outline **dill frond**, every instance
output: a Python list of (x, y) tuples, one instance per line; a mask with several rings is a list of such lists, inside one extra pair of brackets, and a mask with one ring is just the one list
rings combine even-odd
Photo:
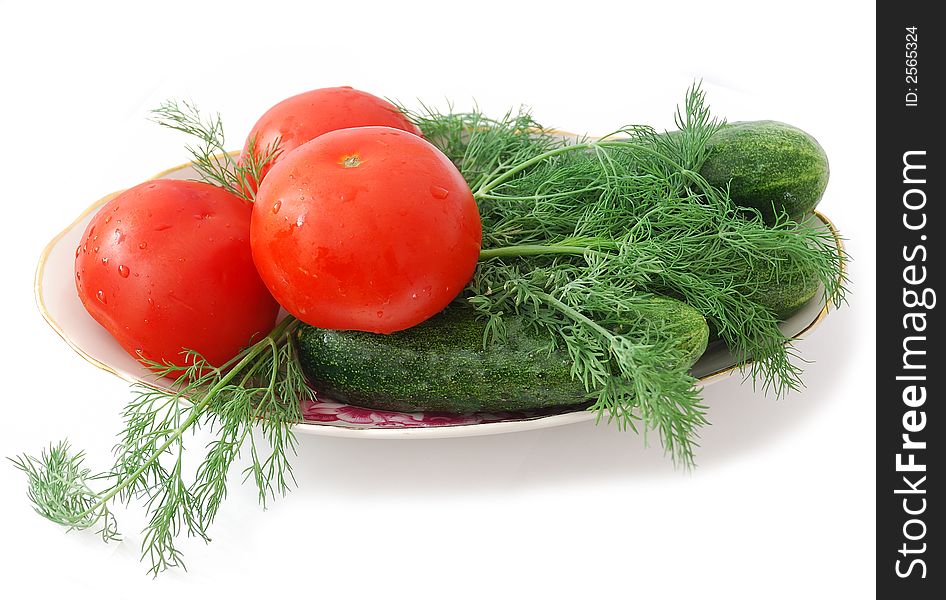
[[(840, 303), (844, 294), (843, 260), (830, 233), (797, 225), (783, 215), (774, 226), (766, 226), (759, 215), (734, 206), (726, 190), (714, 188), (699, 175), (709, 138), (725, 123), (712, 117), (703, 92), (695, 83), (674, 116), (679, 132), (659, 133), (646, 125), (628, 125), (599, 140), (566, 140), (548, 133), (523, 110), (494, 120), (476, 113), (444, 114), (431, 109), (407, 115), (456, 164), (470, 184), (480, 208), (484, 234), (481, 261), (466, 294), (489, 325), (488, 332), (503, 332), (502, 315), (517, 313), (554, 336), (573, 360), (573, 374), (598, 396), (592, 409), (623, 426), (658, 430), (665, 449), (678, 462), (693, 464), (692, 445), (704, 415), (685, 369), (675, 369), (668, 332), (656, 330), (647, 316), (659, 306), (647, 300), (657, 293), (681, 299), (702, 313), (745, 367), (747, 376), (779, 396), (802, 383), (789, 340), (779, 329), (779, 319), (752, 295), (755, 289), (791, 272), (813, 272), (824, 287), (826, 302)], [(628, 303), (635, 305), (639, 319), (626, 323)]]

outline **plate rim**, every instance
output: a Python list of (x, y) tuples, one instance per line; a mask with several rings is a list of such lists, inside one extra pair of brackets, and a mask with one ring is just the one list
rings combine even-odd
[[(599, 419), (599, 413), (584, 409), (559, 414), (497, 422), (417, 427), (353, 427), (337, 422), (304, 422), (294, 425), (293, 429), (300, 432), (335, 437), (357, 437), (390, 439), (405, 438), (439, 438), (497, 434), (546, 427), (553, 427)], [(43, 319), (64, 342), (86, 362), (129, 383), (141, 383), (140, 379), (128, 376), (109, 365), (91, 356), (71, 340), (63, 328), (52, 316), (46, 307), (43, 289), (43, 281), (47, 259), (60, 240), (90, 214), (115, 197), (124, 192), (127, 188), (104, 195), (88, 206), (45, 245), (40, 255), (34, 274), (34, 300)], [(844, 248), (844, 241), (835, 225), (826, 215), (816, 209), (812, 213), (828, 227), (835, 242), (841, 264), (840, 279), (844, 279), (847, 272), (847, 255)], [(729, 377), (752, 363), (753, 358), (732, 366), (706, 375), (697, 380), (701, 387)], [(800, 331), (787, 340), (786, 344), (802, 339), (821, 324), (831, 310), (831, 302), (827, 299), (813, 320)], [(193, 162), (185, 162), (159, 172), (144, 181), (155, 180), (192, 166)], [(239, 155), (239, 150), (226, 153), (232, 156)]]

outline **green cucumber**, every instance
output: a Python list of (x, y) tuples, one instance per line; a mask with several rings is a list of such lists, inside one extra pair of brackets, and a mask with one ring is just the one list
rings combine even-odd
[(731, 198), (737, 205), (757, 209), (770, 224), (782, 213), (799, 222), (817, 206), (827, 186), (829, 175), (829, 167), (826, 153), (814, 138), (796, 127), (775, 121), (754, 121), (729, 123), (707, 141), (708, 156), (700, 170), (701, 175), (714, 187), (725, 188), (728, 184)]
[[(812, 267), (806, 270), (794, 265), (783, 269), (776, 278), (772, 278), (770, 270), (763, 278), (765, 280), (755, 284), (749, 297), (772, 312), (781, 322), (796, 313), (817, 294), (820, 288), (820, 282), (816, 272)], [(714, 322), (709, 321), (709, 341), (719, 339), (718, 330)]]
[[(571, 376), (571, 361), (566, 353), (553, 349), (552, 338), (528, 328), (516, 317), (505, 317), (506, 339), (501, 343), (493, 340), (484, 350), (483, 343), (486, 326), (467, 303), (460, 301), (441, 313), (413, 328), (387, 335), (350, 331), (333, 331), (304, 326), (296, 332), (300, 364), (308, 380), (321, 396), (354, 405), (383, 410), (464, 412), (522, 410), (581, 404), (589, 400), (585, 388)], [(656, 299), (655, 319), (663, 326), (680, 350), (681, 359), (689, 367), (706, 348), (708, 332), (705, 318), (683, 302), (661, 297)]]
[[(817, 294), (820, 288), (820, 283), (816, 271), (810, 267), (806, 270), (797, 265), (788, 265), (779, 272), (777, 278), (772, 277), (771, 271), (767, 270), (764, 275), (760, 274), (760, 281), (754, 284), (749, 296), (754, 301), (766, 308), (780, 320), (784, 320), (796, 313)], [(709, 337), (711, 341), (719, 339), (717, 327), (711, 320), (708, 325), (710, 330)]]
[[(817, 267), (811, 262), (802, 263), (795, 261), (789, 261), (787, 256), (782, 256), (776, 272), (775, 263), (764, 261), (759, 262), (754, 271), (749, 274), (745, 285), (741, 288), (748, 297), (770, 311), (778, 320), (784, 320), (796, 313), (806, 304), (814, 298), (822, 288)], [(715, 323), (709, 321), (711, 342), (719, 338)], [(814, 221), (797, 225), (798, 230), (824, 226), (811, 224), (821, 222)]]
[(749, 297), (768, 309), (781, 320), (785, 319), (795, 313), (816, 295), (820, 287), (820, 282), (816, 268), (812, 264), (802, 265), (795, 262), (788, 262), (780, 266), (777, 274), (770, 263), (763, 263), (762, 269), (754, 278), (757, 282), (752, 287)]

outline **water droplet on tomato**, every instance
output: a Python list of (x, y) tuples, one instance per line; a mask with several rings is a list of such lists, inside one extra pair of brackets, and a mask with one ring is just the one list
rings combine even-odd
[(304, 215), (300, 215), (297, 219), (296, 222), (296, 226), (298, 227), (302, 227), (304, 223)]
[(111, 221), (111, 215), (106, 215), (105, 220), (104, 218), (104, 223), (107, 224)]
[(96, 245), (93, 249), (93, 253), (97, 253), (99, 251), (99, 247), (97, 246)]
[(147, 242), (142, 242), (138, 244), (139, 249), (145, 249), (147, 246)]
[(412, 293), (411, 298), (412, 300), (416, 300), (418, 297), (416, 293)]
[(80, 280), (81, 280), (81, 276), (79, 272), (76, 272), (76, 277), (77, 281)]
[(96, 294), (96, 296), (97, 300), (98, 300), (104, 304), (107, 304), (107, 301), (106, 296), (103, 290), (98, 290)]
[(126, 236), (121, 231), (121, 230), (116, 228), (114, 232), (114, 237), (115, 243), (121, 244), (124, 241)]
[(278, 200), (273, 204), (272, 209), (273, 214), (277, 214), (278, 213), (280, 209), (282, 204), (281, 200)]
[(148, 319), (144, 319), (144, 324), (147, 324), (145, 325), (149, 324), (149, 320)]
[(431, 186), (430, 192), (433, 197), (437, 199), (445, 199), (449, 194), (448, 190), (439, 186)]
[(384, 313), (382, 312), (384, 311), (377, 311), (377, 313), (376, 313), (378, 318), (382, 318)]
[(80, 253), (81, 249), (80, 245), (79, 247), (78, 245), (75, 252), (75, 256), (78, 257)]
[(155, 304), (152, 298), (149, 297), (147, 301), (148, 301), (149, 306), (152, 308), (154, 308)]
[(128, 277), (130, 273), (130, 271), (128, 267), (124, 265), (119, 265), (118, 268), (119, 275), (124, 278)]
[(105, 257), (101, 259), (103, 266), (107, 266), (109, 262), (109, 258), (107, 257)]
[(88, 251), (87, 244), (83, 244), (82, 248), (83, 252), (87, 252)]

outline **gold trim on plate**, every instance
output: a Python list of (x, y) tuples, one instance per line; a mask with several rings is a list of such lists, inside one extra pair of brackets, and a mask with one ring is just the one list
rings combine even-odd
[(134, 383), (136, 381), (125, 376), (106, 364), (90, 356), (71, 340), (65, 333), (61, 326), (55, 321), (46, 308), (43, 291), (43, 281), (46, 262), (50, 253), (60, 240), (88, 215), (122, 192), (113, 192), (98, 200), (87, 208), (64, 229), (57, 234), (45, 247), (41, 253), (34, 277), (34, 294), (36, 303), (41, 315), (55, 332), (62, 339), (82, 358), (91, 364), (99, 368), (119, 377), (124, 380)]

